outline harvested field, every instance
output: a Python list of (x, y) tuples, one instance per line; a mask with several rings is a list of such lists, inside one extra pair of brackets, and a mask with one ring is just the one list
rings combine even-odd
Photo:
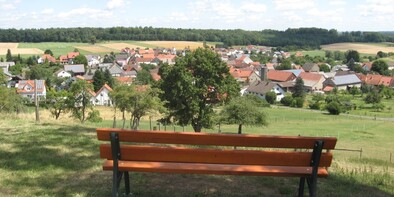
[(0, 55), (5, 55), (7, 54), (7, 50), (9, 49), (11, 50), (11, 54), (15, 55), (18, 54), (42, 54), (45, 52), (41, 50), (36, 48), (18, 48), (19, 43), (0, 43)]
[(143, 42), (140, 43), (142, 43), (154, 46), (166, 48), (171, 48), (175, 47), (178, 50), (184, 49), (185, 48), (190, 47), (190, 49), (196, 49), (199, 47), (203, 47), (203, 43), (201, 42), (182, 41), (181, 41), (147, 41)]
[(367, 54), (375, 54), (379, 51), (382, 51), (387, 53), (390, 52), (394, 52), (394, 48), (393, 46), (386, 43), (373, 44), (367, 43), (335, 43), (337, 44), (323, 45), (320, 47), (324, 50), (339, 51), (356, 50), (360, 53)]
[(129, 47), (131, 49), (141, 48), (145, 48), (146, 47), (142, 46), (126, 43), (110, 43), (106, 44), (101, 44), (99, 45), (110, 49), (116, 50), (113, 52), (117, 52), (124, 48)]
[(93, 53), (107, 53), (112, 51), (114, 51), (109, 48), (96, 45), (94, 46), (75, 46), (75, 48), (79, 49)]

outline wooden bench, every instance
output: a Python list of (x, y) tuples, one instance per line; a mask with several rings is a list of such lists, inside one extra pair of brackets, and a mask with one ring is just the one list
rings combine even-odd
[[(316, 196), (317, 182), (317, 177), (328, 177), (327, 169), (330, 165), (333, 157), (329, 150), (335, 148), (337, 139), (333, 137), (314, 137), (247, 135), (231, 134), (217, 134), (186, 132), (140, 131), (98, 128), (97, 132), (98, 140), (111, 142), (100, 145), (100, 157), (104, 159), (103, 170), (113, 171), (113, 178), (112, 195), (117, 196), (122, 177), (124, 177), (126, 194), (130, 194), (129, 171), (142, 172), (211, 174), (228, 175), (280, 176), (285, 177), (300, 177), (298, 195), (303, 197), (305, 181), (308, 184), (309, 196)], [(328, 152), (322, 152), (324, 148)]]

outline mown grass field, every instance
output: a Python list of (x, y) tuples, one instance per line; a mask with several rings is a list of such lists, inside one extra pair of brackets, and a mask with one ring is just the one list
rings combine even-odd
[[(6, 115), (0, 113), (0, 196), (110, 196), (112, 174), (101, 170), (102, 161), (99, 157), (98, 144), (95, 132), (95, 127), (111, 127), (113, 111), (108, 108), (99, 108), (106, 121), (99, 123), (87, 123), (83, 125), (65, 116), (56, 121), (48, 115), (46, 111), (41, 110), (41, 123), (34, 124), (34, 114)], [(330, 170), (331, 174), (329, 178), (319, 180), (318, 189), (318, 196), (394, 196), (394, 166), (393, 161), (389, 162), (389, 155), (394, 149), (392, 128), (394, 128), (394, 122), (378, 121), (354, 118), (345, 115), (337, 116), (326, 115), (321, 113), (302, 110), (275, 107), (270, 109), (264, 108), (268, 115), (269, 123), (268, 127), (244, 127), (244, 133), (284, 135), (327, 136), (336, 136), (338, 140), (337, 148), (352, 149), (364, 149), (361, 160), (358, 152), (334, 151), (334, 162)], [(137, 196), (268, 196), (295, 196), (298, 185), (298, 179), (294, 178), (197, 175), (188, 175), (145, 173), (132, 173), (132, 192)], [(236, 133), (236, 125), (221, 125), (222, 132), (231, 133)], [(145, 119), (142, 123), (140, 129), (149, 129), (149, 121)], [(166, 130), (170, 132), (174, 131), (174, 126), (167, 126)], [(204, 132), (219, 132), (216, 128)], [(181, 127), (176, 126), (175, 131), (182, 131)], [(191, 131), (190, 126), (184, 129)]]
[(382, 51), (386, 53), (390, 52), (394, 52), (394, 48), (393, 43), (334, 43), (336, 44), (323, 45), (321, 46), (323, 50), (339, 51), (356, 50), (361, 54), (365, 54), (376, 55), (378, 51)]

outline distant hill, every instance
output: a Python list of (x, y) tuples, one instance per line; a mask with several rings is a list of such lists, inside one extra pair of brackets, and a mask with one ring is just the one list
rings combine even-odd
[(285, 47), (289, 50), (306, 49), (315, 49), (320, 48), (320, 45), (344, 42), (394, 42), (394, 35), (376, 32), (342, 32), (338, 33), (336, 29), (304, 28), (288, 29), (284, 31), (273, 30), (251, 31), (239, 30), (241, 29), (229, 30), (201, 29), (180, 29), (164, 28), (142, 27), (123, 27), (101, 28), (85, 28), (59, 28), (37, 29), (0, 29), (0, 42), (78, 42), (93, 43), (99, 40), (107, 41), (108, 40), (125, 40), (148, 41), (205, 41), (223, 43), (223, 46), (244, 45), (260, 45), (280, 47)]

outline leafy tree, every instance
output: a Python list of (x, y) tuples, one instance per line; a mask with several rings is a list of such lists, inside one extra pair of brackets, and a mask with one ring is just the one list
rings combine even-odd
[(87, 58), (83, 55), (81, 54), (77, 56), (76, 56), (73, 61), (75, 65), (76, 64), (83, 64), (85, 68), (85, 70), (87, 70), (88, 62)]
[(124, 130), (126, 119), (125, 114), (127, 110), (131, 104), (130, 101), (131, 93), (133, 90), (131, 86), (117, 86), (109, 95), (114, 104), (115, 108), (114, 121), (114, 125), (116, 125), (116, 109), (119, 109), (122, 113), (123, 126), (122, 127)]
[(288, 70), (292, 69), (291, 61), (288, 59), (284, 59), (281, 63), (281, 64), (274, 69), (278, 70)]
[(383, 58), (388, 56), (387, 53), (381, 52), (383, 51), (378, 51), (377, 54), (378, 59), (379, 58)]
[(153, 81), (153, 79), (149, 71), (148, 71), (144, 69), (142, 69), (142, 70), (138, 72), (136, 79), (137, 83), (142, 84), (140, 85), (144, 85), (151, 84)]
[(91, 36), (89, 41), (93, 46), (97, 41), (96, 36)]
[(258, 105), (252, 97), (257, 97), (253, 95), (247, 95), (245, 96), (236, 98), (230, 101), (223, 109), (220, 114), (220, 122), (228, 124), (238, 124), (238, 134), (242, 134), (242, 125), (264, 126), (268, 125), (267, 118), (266, 114), (259, 108), (257, 107)]
[(394, 94), (394, 90), (391, 88), (384, 86), (383, 86), (381, 90), (380, 89), (380, 93), (387, 99), (391, 99), (392, 98)]
[(293, 100), (291, 105), (289, 106), (294, 107), (301, 108), (303, 107), (305, 98), (303, 97), (295, 97)]
[(11, 89), (4, 86), (0, 86), (0, 112), (11, 113), (15, 112), (18, 113), (24, 110), (27, 107), (24, 105), (24, 101), (25, 101), (20, 95), (16, 93), (15, 89)]
[(373, 62), (371, 70), (372, 71), (376, 72), (382, 75), (387, 75), (388, 71), (388, 65), (386, 61), (382, 60), (377, 60)]
[(12, 56), (11, 51), (10, 49), (7, 49), (6, 60), (7, 62), (11, 62), (13, 60)]
[(277, 96), (275, 92), (268, 92), (267, 94), (266, 92), (265, 99), (269, 104), (274, 104), (276, 102), (276, 98)]
[(348, 68), (352, 71), (354, 71), (356, 65), (354, 59), (350, 59), (347, 64)]
[(329, 103), (326, 106), (327, 111), (331, 114), (334, 115), (339, 115), (341, 112), (341, 106), (338, 102), (334, 101)]
[(52, 56), (54, 55), (52, 51), (50, 49), (46, 49), (44, 53), (44, 54), (48, 54)]
[(0, 62), (4, 62), (4, 58), (2, 56), (0, 59)]
[(18, 75), (22, 74), (22, 70), (24, 66), (22, 64), (18, 63), (17, 64), (11, 67), (9, 67), (9, 72), (14, 75)]
[(92, 105), (90, 101), (92, 94), (90, 93), (93, 88), (92, 84), (91, 84), (84, 80), (79, 80), (79, 79), (72, 83), (71, 86), (69, 90), (70, 94), (67, 99), (68, 107), (71, 111), (72, 112), (72, 116), (78, 119), (81, 123), (85, 122), (89, 114), (88, 115), (89, 111), (91, 113), (93, 109)]
[(96, 70), (96, 71), (93, 76), (93, 83), (94, 91), (96, 92), (101, 89), (101, 88), (106, 82), (105, 76), (104, 72), (100, 69)]
[(282, 98), (280, 102), (285, 106), (290, 106), (291, 105), (293, 101), (293, 97), (291, 95), (287, 95), (283, 98)]
[(51, 89), (47, 92), (46, 99), (48, 108), (51, 113), (55, 118), (57, 120), (60, 116), (63, 113), (67, 113), (67, 112), (69, 109), (67, 103), (68, 100), (67, 99), (69, 96), (69, 92), (65, 90), (61, 90), (57, 91), (55, 89)]
[(193, 128), (196, 132), (200, 132), (202, 128), (208, 128), (212, 126), (213, 106), (216, 103), (225, 101), (239, 95), (239, 86), (235, 79), (230, 75), (228, 67), (221, 59), (218, 54), (208, 49), (197, 48), (195, 51), (187, 53), (186, 56), (178, 59), (175, 65), (170, 65), (164, 64), (159, 70), (160, 80), (157, 86), (163, 91), (160, 96), (162, 100), (167, 102), (165, 106), (172, 112), (168, 115), (173, 117), (176, 122), (181, 125), (186, 125), (191, 123)]
[(356, 86), (355, 86), (354, 86), (349, 89), (349, 93), (353, 96), (354, 99), (355, 95), (362, 93), (361, 92)]
[(305, 92), (304, 83), (304, 82), (302, 78), (298, 77), (296, 80), (294, 88), (294, 91), (292, 95), (294, 99), (295, 98), (299, 97), (304, 98), (306, 94)]
[(116, 87), (115, 86), (115, 81), (109, 70), (110, 69), (106, 69), (104, 72), (104, 77), (107, 85), (111, 87), (112, 88)]
[(371, 104), (376, 104), (381, 102), (382, 96), (378, 91), (372, 91), (368, 93), (364, 100), (366, 102), (364, 103)]
[(330, 67), (326, 64), (322, 64), (323, 65), (320, 65), (319, 69), (321, 70), (319, 71), (326, 72), (330, 72)]
[(1, 86), (7, 83), (8, 81), (7, 77), (4, 73), (3, 69), (0, 69), (0, 86)]
[(376, 110), (378, 112), (384, 110), (385, 106), (383, 103), (374, 103), (372, 106), (372, 108)]
[(311, 109), (315, 109), (320, 110), (322, 105), (322, 100), (323, 102), (325, 98), (323, 94), (316, 94), (318, 93), (312, 95), (312, 100), (309, 105), (309, 106)]
[(352, 59), (356, 62), (360, 62), (360, 55), (358, 51), (354, 50), (348, 50), (345, 54), (346, 58), (346, 62), (348, 62)]

